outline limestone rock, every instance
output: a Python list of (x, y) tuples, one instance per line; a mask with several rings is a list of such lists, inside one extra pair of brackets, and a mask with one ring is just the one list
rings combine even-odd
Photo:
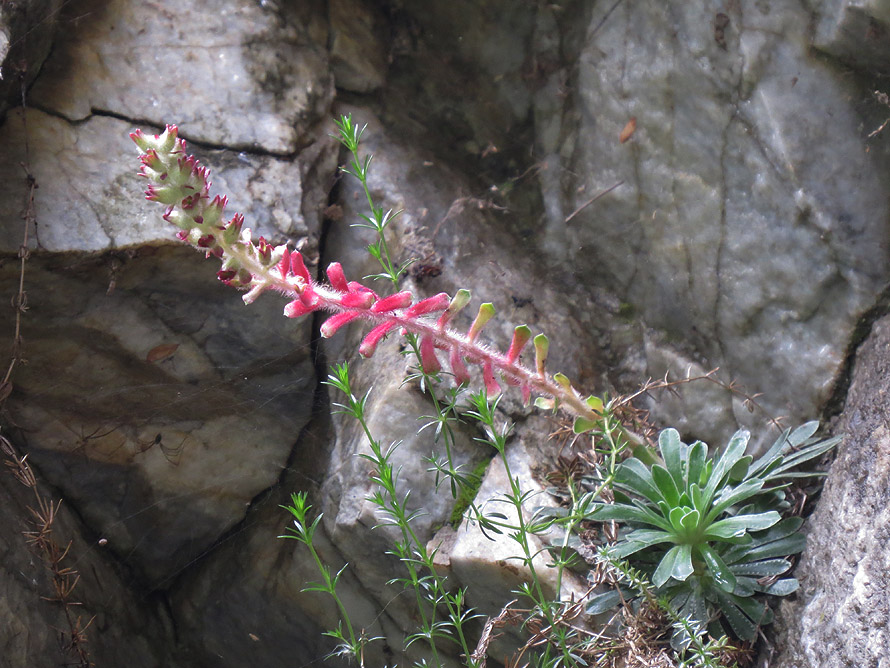
[(105, 3), (76, 2), (67, 7), (70, 24), (31, 94), (31, 101), (71, 120), (82, 120), (101, 110), (129, 118), (176, 122), (185, 137), (217, 146), (291, 154), (304, 144), (306, 133), (331, 103), (332, 87), (324, 44), (327, 38), (325, 23), (310, 5), (279, 2), (253, 2), (234, 5), (224, 1), (187, 0), (170, 5), (113, 0)]
[(890, 553), (887, 548), (890, 537), (890, 439), (886, 419), (886, 399), (890, 386), (890, 317), (885, 316), (876, 322), (871, 334), (859, 349), (847, 403), (838, 428), (845, 436), (832, 465), (815, 513), (808, 521), (808, 544), (795, 574), (802, 583), (796, 600), (782, 603), (777, 616), (777, 628), (773, 641), (776, 655), (769, 665), (773, 668), (798, 668), (822, 666), (829, 668), (882, 668), (888, 664), (890, 605), (887, 595), (890, 585)]
[(890, 68), (890, 6), (885, 0), (828, 0), (813, 3), (818, 18), (813, 43), (819, 49), (856, 67), (867, 71), (886, 75)]
[(23, 83), (26, 89), (34, 81), (50, 51), (57, 26), (61, 0), (23, 0), (18, 2), (7, 2), (0, 5), (0, 123), (4, 119), (8, 108), (21, 104)]
[(371, 3), (352, 0), (330, 0), (328, 4), (330, 31), (331, 70), (338, 88), (347, 91), (362, 93), (367, 93), (381, 88), (386, 83), (387, 56), (382, 35), (385, 31), (383, 16)]
[[(809, 418), (827, 401), (842, 366), (849, 335), (885, 280), (888, 202), (882, 194), (888, 173), (886, 144), (863, 146), (860, 104), (872, 94), (843, 75), (841, 68), (812, 55), (805, 30), (810, 20), (802, 5), (738, 3), (718, 16), (710, 5), (697, 2), (617, 6), (597, 5), (590, 18), (588, 39), (582, 43), (570, 99), (548, 167), (561, 173), (558, 206), (548, 209), (542, 242), (554, 258), (571, 258), (571, 276), (612, 286), (646, 323), (704, 359), (703, 366), (721, 367), (724, 378), (737, 380), (752, 393), (762, 392), (766, 411), (798, 421)], [(879, 126), (882, 112), (872, 102), (865, 126)], [(624, 183), (607, 196), (583, 209), (593, 195), (619, 182)], [(632, 117), (637, 129), (624, 144), (619, 136)], [(748, 417), (739, 404), (734, 418), (744, 425)], [(705, 425), (707, 414), (688, 417)]]
[[(20, 215), (26, 206), (27, 186), (21, 165), (25, 160), (25, 133), (27, 128), (31, 170), (41, 190), (34, 207), (39, 226), (30, 230), (29, 248), (52, 252), (93, 252), (175, 243), (174, 229), (162, 219), (163, 208), (147, 205), (139, 193), (146, 187), (138, 176), (138, 152), (128, 135), (136, 126), (114, 118), (97, 116), (77, 125), (37, 110), (29, 110), (25, 119), (17, 109), (0, 129), (0, 139), (8, 158), (0, 163), (0, 176), (5, 186), (0, 192), (0, 207)], [(206, 150), (190, 144), (189, 148), (211, 169), (215, 192), (229, 195), (229, 212), (241, 211), (255, 234), (278, 240), (309, 240), (316, 245), (324, 196), (315, 180), (307, 177), (313, 169), (332, 170), (334, 153), (331, 141), (323, 138), (316, 142), (306, 142), (306, 149), (295, 159), (233, 151)], [(0, 229), (0, 252), (15, 253), (21, 244), (22, 228), (10, 222)]]

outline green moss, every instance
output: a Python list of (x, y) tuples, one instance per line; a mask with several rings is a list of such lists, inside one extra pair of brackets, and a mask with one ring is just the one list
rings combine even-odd
[(449, 522), (455, 529), (458, 528), (464, 513), (470, 506), (475, 499), (485, 474), (492, 458), (487, 458), (477, 463), (473, 470), (468, 474), (469, 484), (461, 488), (455, 502)]
[(622, 302), (619, 306), (618, 313), (621, 318), (627, 319), (631, 319), (634, 317), (636, 310), (633, 304), (626, 302)]

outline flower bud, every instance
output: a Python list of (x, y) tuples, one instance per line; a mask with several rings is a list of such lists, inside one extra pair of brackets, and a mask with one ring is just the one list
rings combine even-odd
[(371, 357), (374, 353), (378, 344), (386, 335), (389, 331), (395, 327), (396, 323), (392, 322), (385, 322), (373, 328), (365, 337), (361, 343), (359, 349), (359, 354), (366, 358)]
[(389, 296), (379, 300), (371, 306), (371, 311), (378, 313), (384, 313), (399, 309), (408, 308), (413, 300), (412, 292), (404, 291)]
[(341, 265), (337, 262), (332, 262), (328, 267), (326, 271), (327, 276), (333, 288), (341, 292), (349, 292), (348, 283), (346, 279)]
[(468, 383), (470, 380), (470, 375), (463, 360), (463, 356), (458, 347), (454, 347), (450, 350), (449, 357), (449, 362), (457, 385), (462, 385)]
[(444, 292), (431, 297), (424, 299), (410, 307), (405, 313), (406, 317), (411, 318), (442, 310), (447, 308), (450, 302), (450, 297)]
[(531, 337), (531, 330), (525, 325), (520, 325), (515, 328), (513, 338), (509, 349), (507, 353), (507, 359), (512, 363), (518, 358), (523, 348)]
[(477, 315), (468, 332), (468, 338), (470, 342), (474, 342), (480, 332), (485, 325), (495, 314), (495, 309), (491, 303), (483, 303), (479, 308)]
[(490, 362), (485, 362), (483, 366), (483, 379), (486, 390), (489, 397), (493, 397), (500, 393), (500, 387), (494, 376), (492, 366)]
[(420, 344), (421, 362), (423, 369), (426, 373), (431, 375), (437, 373), (442, 369), (435, 352), (435, 345), (433, 339), (428, 336), (422, 339)]

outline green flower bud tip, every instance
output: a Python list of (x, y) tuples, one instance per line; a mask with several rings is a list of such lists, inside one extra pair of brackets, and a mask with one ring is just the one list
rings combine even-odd
[(480, 307), (477, 315), (468, 332), (468, 340), (473, 343), (482, 329), (495, 314), (495, 309), (491, 303), (483, 303)]
[(440, 317), (436, 325), (442, 330), (452, 318), (469, 303), (471, 296), (470, 290), (460, 289), (451, 300), (450, 304)]
[(510, 363), (515, 362), (519, 357), (523, 348), (530, 339), (531, 337), (531, 330), (526, 324), (515, 327), (512, 341), (507, 353), (507, 358)]
[(536, 362), (536, 370), (542, 377), (545, 373), (545, 365), (549, 349), (549, 339), (543, 334), (538, 334), (534, 339), (533, 343), (535, 348)]
[(590, 431), (596, 428), (598, 422), (582, 417), (578, 417), (574, 420), (573, 427), (573, 433), (580, 434)]
[(570, 390), (572, 389), (570, 380), (566, 376), (560, 372), (559, 372), (554, 375), (554, 379), (560, 386), (566, 390)]
[(604, 405), (602, 399), (593, 395), (592, 395), (585, 398), (585, 403), (594, 411), (598, 413), (602, 413)]

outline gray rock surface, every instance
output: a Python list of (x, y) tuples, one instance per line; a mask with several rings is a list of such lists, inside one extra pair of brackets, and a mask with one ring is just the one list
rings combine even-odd
[(776, 654), (770, 664), (773, 668), (795, 668), (803, 666), (823, 666), (827, 668), (883, 668), (890, 665), (890, 596), (890, 450), (890, 436), (886, 415), (886, 397), (890, 387), (890, 317), (885, 316), (876, 322), (870, 335), (859, 349), (847, 402), (839, 427), (846, 436), (832, 465), (815, 513), (808, 521), (808, 544), (796, 572), (802, 584), (796, 600), (783, 603), (778, 612), (777, 631), (773, 641)]
[(21, 1), (0, 3), (0, 123), (4, 119), (8, 108), (21, 104), (23, 84), (25, 89), (33, 83), (50, 51), (56, 31), (62, 0), (19, 0)]
[(329, 106), (333, 92), (326, 54), (327, 27), (323, 16), (310, 4), (189, 0), (170, 5), (111, 0), (103, 3), (75, 2), (66, 8), (69, 23), (31, 94), (31, 102), (73, 121), (84, 120), (96, 112), (106, 111), (133, 120), (163, 122), (176, 118), (185, 136), (209, 144), (236, 149), (259, 149), (278, 154), (293, 154), (304, 143), (309, 130)]

